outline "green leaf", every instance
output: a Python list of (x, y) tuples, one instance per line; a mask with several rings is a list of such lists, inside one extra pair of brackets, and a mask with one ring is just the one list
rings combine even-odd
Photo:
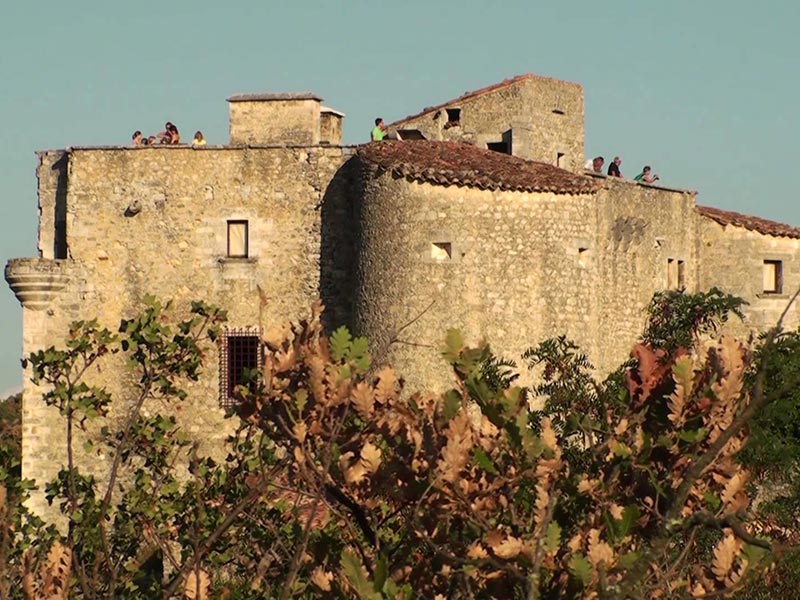
[(707, 491), (704, 494), (704, 500), (708, 508), (713, 512), (715, 512), (721, 508), (722, 504), (721, 500), (717, 495)]
[(299, 389), (295, 394), (295, 405), (298, 411), (298, 413), (302, 413), (305, 406), (308, 398), (308, 394), (307, 390), (303, 389)]
[(554, 552), (559, 548), (561, 541), (561, 535), (562, 531), (560, 525), (555, 521), (551, 521), (547, 528), (544, 543), (544, 547), (547, 552)]
[(375, 569), (375, 574), (374, 589), (377, 593), (383, 591), (388, 574), (388, 562), (387, 557), (383, 554), (381, 554)]
[(375, 591), (368, 581), (363, 572), (360, 560), (348, 550), (343, 550), (340, 561), (345, 576), (361, 600), (381, 600), (381, 594)]
[(350, 351), (351, 343), (351, 336), (349, 331), (346, 326), (341, 326), (333, 332), (329, 339), (332, 358), (337, 361), (341, 361), (347, 357)]
[(454, 390), (449, 390), (444, 397), (444, 415), (447, 420), (451, 420), (457, 413), (461, 405), (461, 399), (459, 394)]
[(483, 449), (478, 445), (473, 452), (473, 460), (475, 464), (484, 470), (488, 472), (496, 475), (498, 472), (490, 458), (486, 454)]
[(446, 358), (452, 362), (457, 359), (464, 345), (463, 338), (460, 331), (457, 329), (450, 329), (447, 333), (445, 341), (445, 348), (443, 353)]
[(591, 581), (592, 575), (592, 568), (588, 560), (582, 554), (575, 554), (570, 559), (568, 565), (568, 569), (571, 575), (578, 580), (585, 586)]
[(706, 437), (708, 432), (705, 428), (702, 427), (696, 430), (684, 430), (679, 433), (679, 438), (683, 441), (689, 443), (696, 443), (702, 440)]
[(348, 358), (353, 359), (358, 359), (366, 355), (368, 347), (368, 343), (367, 338), (363, 337), (358, 337), (353, 339), (351, 344), (349, 356)]
[(631, 569), (634, 565), (640, 558), (640, 554), (634, 551), (633, 552), (629, 552), (621, 556), (618, 563), (621, 568), (626, 569)]

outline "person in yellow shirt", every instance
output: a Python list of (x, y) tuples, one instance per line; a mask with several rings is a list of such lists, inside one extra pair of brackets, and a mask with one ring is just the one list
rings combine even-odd
[(197, 131), (194, 136), (191, 143), (192, 147), (198, 147), (205, 146), (207, 143), (201, 131)]

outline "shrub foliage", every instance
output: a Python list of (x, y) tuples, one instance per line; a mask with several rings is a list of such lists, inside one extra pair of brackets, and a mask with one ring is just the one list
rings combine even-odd
[[(595, 380), (588, 359), (565, 337), (546, 341), (525, 354), (526, 367), (540, 370), (539, 384), (530, 389), (519, 386), (516, 364), (494, 356), (488, 346), (469, 347), (456, 330), (448, 332), (442, 353), (452, 368), (454, 386), (444, 393), (408, 392), (392, 367), (371, 364), (366, 341), (341, 328), (326, 337), (320, 324), (321, 304), (314, 304), (309, 318), (263, 338), (263, 367), (237, 392), (236, 431), (227, 442), (227, 459), (215, 463), (187, 438), (174, 416), (214, 347), (225, 313), (195, 302), (187, 319), (177, 321), (168, 308), (151, 299), (140, 316), (123, 322), (115, 334), (91, 322), (75, 323), (63, 349), (49, 348), (29, 356), (35, 383), (46, 386), (45, 400), (62, 414), (68, 443), (66, 465), (45, 490), (68, 524), (61, 532), (29, 513), (21, 501), (31, 484), (1, 471), (0, 596), (14, 598), (359, 598), (363, 600), (427, 598), (626, 598), (715, 597), (733, 592), (769, 565), (776, 547), (752, 516), (750, 475), (737, 456), (747, 441), (749, 427), (768, 401), (765, 384), (767, 358), (784, 349), (771, 332), (758, 353), (729, 337), (704, 342), (698, 339), (741, 305), (713, 291), (710, 296), (654, 298), (653, 320), (626, 365), (603, 381)], [(86, 382), (85, 374), (115, 353), (125, 354), (135, 374), (136, 392), (123, 419), (108, 418), (113, 399), (106, 389)], [(75, 453), (99, 451), (110, 457), (108, 478), (101, 482), (76, 467)], [(688, 336), (674, 335), (673, 327), (684, 327)]]

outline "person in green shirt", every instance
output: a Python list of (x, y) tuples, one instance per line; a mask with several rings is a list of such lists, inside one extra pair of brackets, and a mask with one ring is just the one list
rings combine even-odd
[(651, 184), (660, 179), (658, 175), (651, 175), (651, 166), (644, 166), (641, 173), (634, 177), (634, 181)]
[(384, 138), (386, 130), (384, 123), (382, 118), (375, 118), (375, 126), (371, 132), (371, 141), (380, 141)]

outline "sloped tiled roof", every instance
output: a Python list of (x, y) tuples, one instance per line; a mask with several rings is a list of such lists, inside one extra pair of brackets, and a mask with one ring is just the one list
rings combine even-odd
[[(427, 107), (418, 113), (402, 118), (389, 125), (395, 125), (424, 115), (441, 109), (448, 106), (455, 106), (465, 101), (478, 96), (505, 88), (525, 80), (532, 79), (540, 79), (558, 81), (554, 79), (541, 76), (529, 73), (502, 80), (504, 81), (497, 83), (472, 91), (466, 93), (459, 97), (434, 106)], [(571, 85), (580, 85), (574, 83)]]
[(697, 205), (697, 210), (703, 216), (711, 219), (724, 226), (730, 225), (743, 228), (763, 234), (779, 237), (784, 237), (800, 239), (800, 228), (795, 227), (782, 223), (761, 218), (754, 216), (746, 215), (735, 212), (722, 210), (717, 208)]
[(358, 156), (382, 168), (411, 179), (446, 186), (452, 185), (494, 190), (580, 194), (594, 193), (598, 186), (591, 177), (570, 172), (545, 163), (535, 162), (457, 142), (437, 142), (424, 140), (384, 141), (362, 145), (357, 152)]

